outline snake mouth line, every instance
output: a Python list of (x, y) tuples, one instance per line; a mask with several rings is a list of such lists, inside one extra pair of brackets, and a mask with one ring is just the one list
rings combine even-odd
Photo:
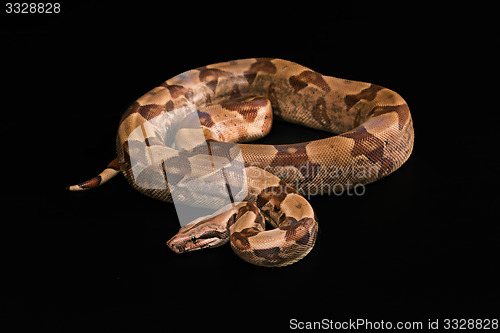
[(175, 236), (166, 243), (169, 248), (175, 253), (179, 254), (187, 252), (191, 252), (203, 249), (216, 247), (222, 245), (217, 243), (221, 241), (218, 237), (204, 238), (198, 238), (194, 240), (192, 239), (179, 239)]

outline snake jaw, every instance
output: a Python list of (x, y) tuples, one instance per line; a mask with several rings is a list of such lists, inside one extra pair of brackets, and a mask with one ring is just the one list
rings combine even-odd
[(200, 220), (196, 220), (187, 225), (180, 228), (178, 233), (171, 238), (166, 244), (173, 252), (178, 253), (190, 252), (206, 248), (218, 247), (226, 243), (229, 239), (229, 230), (227, 226), (228, 219), (231, 215), (232, 211), (231, 210), (215, 216), (211, 216)]
[(183, 239), (185, 237), (177, 237), (177, 235), (171, 239), (167, 242), (167, 246), (174, 252), (178, 254), (186, 252), (190, 252), (206, 248), (218, 246), (216, 242), (220, 240), (216, 238), (204, 239), (195, 241)]
[(174, 236), (166, 243), (169, 248), (174, 252), (178, 254), (186, 252), (190, 252), (207, 248), (211, 248), (220, 246), (224, 244), (229, 240), (228, 233), (227, 229), (225, 232), (216, 232), (208, 233), (197, 236), (192, 235), (191, 233), (185, 234), (180, 232)]

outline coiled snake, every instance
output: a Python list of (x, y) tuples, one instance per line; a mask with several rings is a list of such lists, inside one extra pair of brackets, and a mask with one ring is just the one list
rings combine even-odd
[[(411, 116), (406, 102), (397, 93), (377, 85), (325, 76), (295, 63), (279, 59), (257, 58), (215, 64), (188, 71), (170, 79), (141, 97), (128, 108), (120, 122), (117, 138), (117, 157), (99, 176), (78, 185), (70, 186), (69, 190), (81, 190), (96, 187), (121, 172), (132, 186), (143, 194), (172, 203), (172, 189), (183, 179), (193, 177), (203, 165), (196, 157), (200, 154), (199, 145), (191, 142), (191, 130), (201, 130), (211, 155), (216, 150), (225, 150), (225, 142), (249, 142), (269, 133), (273, 116), (294, 123), (330, 132), (337, 135), (325, 139), (288, 145), (261, 145), (240, 143), (229, 146), (239, 148), (244, 164), (244, 179), (239, 180), (246, 190), (246, 198), (239, 202), (231, 200), (231, 205), (209, 217), (198, 219), (182, 228), (167, 244), (174, 252), (179, 253), (221, 245), (229, 241), (234, 251), (243, 259), (253, 264), (270, 267), (289, 265), (303, 258), (313, 248), (317, 234), (317, 221), (313, 209), (303, 196), (327, 192), (339, 184), (348, 187), (370, 183), (393, 172), (405, 162), (412, 152), (414, 136)], [(180, 110), (183, 116), (182, 124), (189, 123), (189, 116), (194, 109), (200, 124), (182, 126), (166, 116)], [(201, 206), (211, 205), (201, 193), (191, 193), (189, 203)], [(229, 189), (228, 185), (237, 175), (228, 168), (223, 182), (212, 187)], [(200, 182), (210, 187), (211, 176), (200, 176)], [(146, 146), (137, 145), (138, 132)], [(265, 231), (266, 222), (275, 228)], [(150, 166), (153, 160), (159, 162), (154, 168)], [(211, 157), (213, 171), (215, 157)], [(136, 173), (140, 164), (142, 173)]]

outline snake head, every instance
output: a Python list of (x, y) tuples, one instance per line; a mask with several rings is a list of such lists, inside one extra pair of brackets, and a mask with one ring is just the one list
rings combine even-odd
[(171, 238), (167, 243), (167, 245), (174, 253), (180, 253), (189, 252), (206, 248), (218, 247), (226, 243), (229, 239), (229, 231), (224, 223), (216, 223), (219, 221), (213, 221), (218, 217), (215, 217), (196, 223), (189, 224), (181, 228), (178, 233)]

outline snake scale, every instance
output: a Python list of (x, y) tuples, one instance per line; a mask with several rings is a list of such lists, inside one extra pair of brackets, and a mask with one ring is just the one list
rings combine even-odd
[[(224, 144), (234, 142), (230, 147), (237, 147), (243, 158), (245, 198), (208, 217), (198, 219), (180, 229), (178, 233), (166, 243), (176, 254), (221, 245), (229, 241), (235, 253), (250, 264), (272, 267), (289, 265), (306, 256), (315, 244), (318, 227), (316, 215), (304, 195), (324, 194), (336, 186), (350, 187), (373, 182), (395, 171), (409, 158), (413, 148), (414, 135), (412, 120), (408, 106), (401, 96), (390, 90), (377, 85), (325, 76), (293, 62), (270, 58), (256, 58), (231, 61), (206, 66), (185, 72), (170, 79), (147, 93), (132, 104), (121, 118), (117, 138), (117, 158), (96, 178), (68, 188), (72, 190), (89, 189), (100, 185), (119, 173), (123, 173), (131, 186), (145, 195), (172, 203), (171, 190), (183, 179), (191, 177), (203, 166), (197, 157), (201, 152), (196, 144), (191, 142), (191, 130), (202, 130), (206, 145), (211, 146), (210, 156), (216, 150), (224, 150)], [(333, 133), (331, 137), (314, 141), (283, 145), (246, 144), (269, 133), (273, 117), (289, 122)], [(189, 110), (193, 110), (200, 122), (182, 127), (172, 139), (173, 128), (181, 125), (165, 116), (180, 111), (184, 115), (182, 123), (189, 123)], [(191, 194), (189, 202), (194, 205), (211, 205), (201, 193)], [(136, 142), (137, 132), (145, 140), (149, 155), (142, 152)], [(226, 183), (212, 185), (221, 188), (237, 176), (229, 170), (225, 175)], [(200, 177), (200, 182), (210, 187), (211, 176)], [(152, 160), (161, 161), (154, 171), (148, 166)], [(137, 174), (134, 170), (139, 164), (143, 173)], [(266, 231), (266, 223), (275, 228)]]

